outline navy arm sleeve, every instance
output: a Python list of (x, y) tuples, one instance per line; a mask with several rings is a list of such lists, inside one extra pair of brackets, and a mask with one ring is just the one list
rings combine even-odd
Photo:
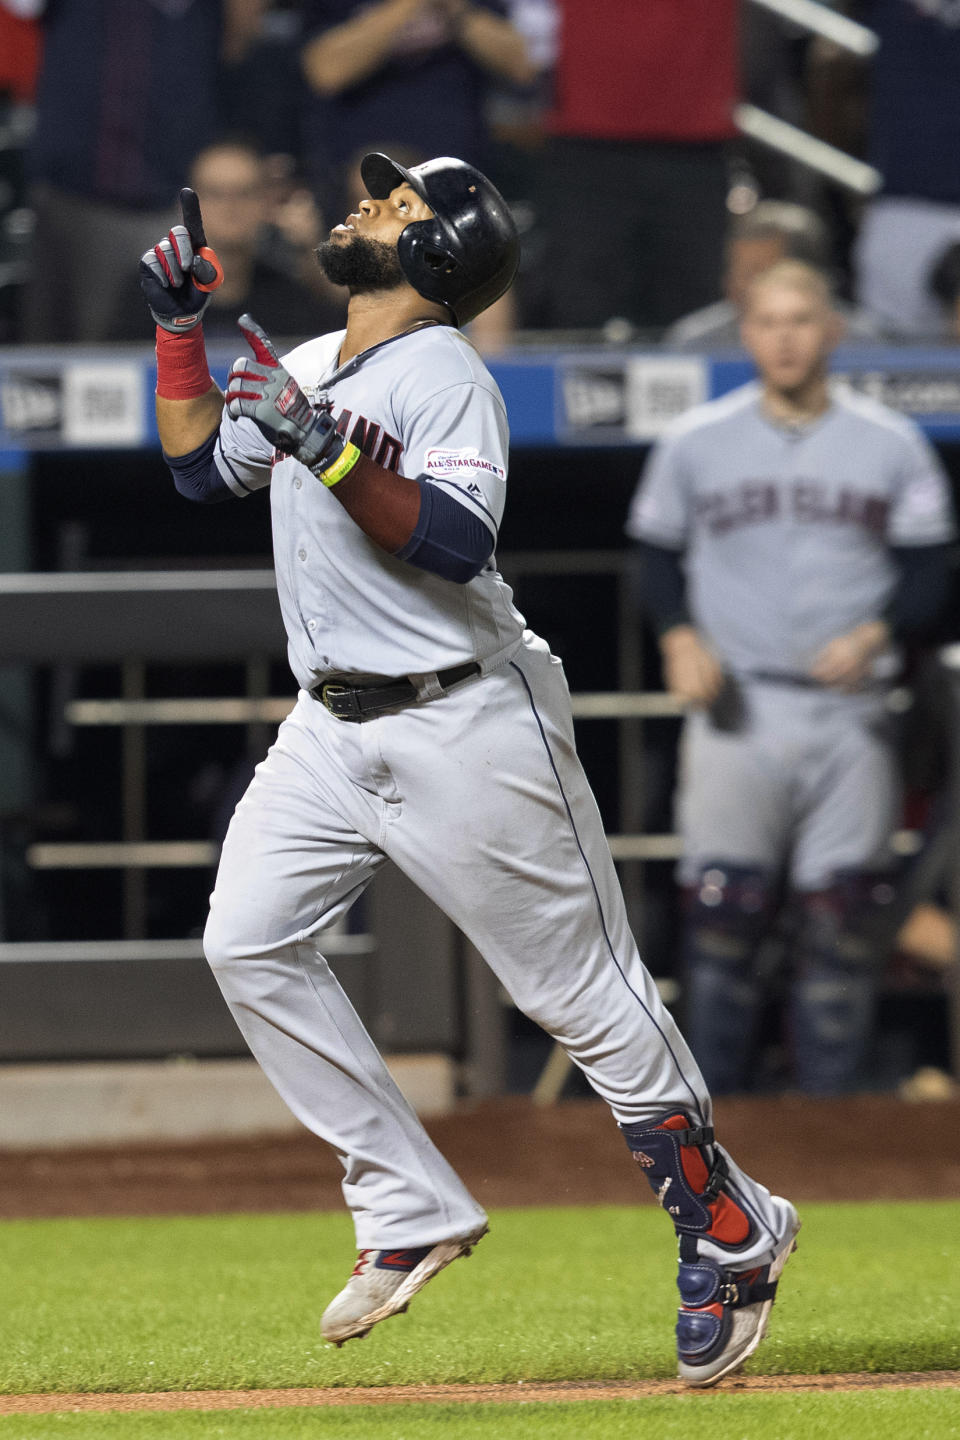
[(952, 546), (945, 544), (893, 547), (891, 553), (897, 572), (897, 581), (883, 614), (895, 639), (920, 638), (934, 630), (944, 612), (953, 583)]
[(409, 540), (395, 553), (397, 557), (443, 578), (465, 585), (482, 570), (494, 548), (493, 536), (484, 521), (440, 487), (418, 478), (421, 494), (420, 510), (416, 526)]
[(682, 552), (645, 541), (632, 543), (629, 559), (631, 589), (637, 606), (659, 635), (678, 625), (691, 623), (686, 597), (686, 586)]
[(216, 446), (217, 432), (213, 433), (202, 445), (182, 456), (171, 457), (164, 452), (164, 459), (172, 474), (177, 491), (188, 499), (201, 503), (216, 503), (233, 497), (233, 493), (220, 474), (213, 459)]

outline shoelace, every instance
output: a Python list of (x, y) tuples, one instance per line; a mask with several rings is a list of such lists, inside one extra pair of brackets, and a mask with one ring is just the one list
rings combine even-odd
[(360, 1249), (357, 1260), (350, 1277), (352, 1278), (363, 1273), (369, 1263), (369, 1257), (375, 1253), (373, 1249)]

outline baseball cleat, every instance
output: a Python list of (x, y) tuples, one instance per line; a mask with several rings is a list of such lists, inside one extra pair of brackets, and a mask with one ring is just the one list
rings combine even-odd
[(792, 1205), (787, 1204), (788, 1226), (771, 1262), (764, 1266), (741, 1271), (730, 1270), (706, 1258), (680, 1263), (677, 1283), (682, 1302), (676, 1327), (679, 1377), (692, 1387), (707, 1388), (739, 1369), (763, 1341), (781, 1273), (796, 1244), (800, 1221)]
[(408, 1249), (361, 1249), (347, 1285), (328, 1305), (320, 1322), (323, 1338), (339, 1347), (349, 1339), (364, 1337), (379, 1322), (406, 1310), (410, 1300), (433, 1276), (458, 1257), (468, 1255), (488, 1230), (486, 1225), (469, 1235), (438, 1242), (434, 1245)]

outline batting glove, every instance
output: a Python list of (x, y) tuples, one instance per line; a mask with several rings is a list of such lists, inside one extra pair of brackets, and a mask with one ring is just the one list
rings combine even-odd
[(163, 329), (176, 334), (190, 330), (199, 324), (210, 295), (223, 281), (223, 270), (215, 253), (207, 246), (198, 197), (191, 188), (180, 190), (179, 200), (183, 224), (174, 226), (165, 238), (141, 257), (139, 266), (140, 284), (154, 319)]
[(295, 380), (283, 365), (274, 346), (264, 331), (249, 314), (243, 314), (238, 324), (255, 358), (241, 357), (233, 363), (225, 393), (227, 412), (235, 419), (245, 416), (253, 421), (275, 448), (296, 458), (327, 484), (333, 484), (352, 467), (352, 462), (332, 479), (340, 460), (353, 458), (344, 454), (356, 448), (346, 443), (334, 427), (329, 401), (315, 409)]

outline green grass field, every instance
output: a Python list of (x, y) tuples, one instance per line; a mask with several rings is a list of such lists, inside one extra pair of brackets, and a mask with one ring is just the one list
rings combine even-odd
[(711, 1392), (704, 1395), (666, 1399), (531, 1405), (410, 1405), (321, 1412), (302, 1409), (166, 1415), (66, 1415), (0, 1419), (0, 1440), (190, 1440), (379, 1440), (595, 1440), (687, 1440), (705, 1434), (713, 1440), (945, 1440), (960, 1433), (960, 1401), (942, 1393), (865, 1394), (735, 1395)]
[[(349, 1271), (354, 1247), (345, 1215), (275, 1215), (5, 1222), (0, 1230), (0, 1393), (266, 1388), (574, 1379), (637, 1379), (673, 1376), (674, 1244), (669, 1227), (656, 1209), (600, 1208), (500, 1210), (476, 1255), (449, 1268), (418, 1297), (408, 1314), (380, 1326), (365, 1340), (336, 1350), (319, 1339), (318, 1314)], [(768, 1374), (960, 1369), (960, 1203), (805, 1205), (799, 1250), (788, 1267), (769, 1335), (750, 1369)], [(431, 1437), (445, 1423), (445, 1435), (619, 1436), (645, 1433), (659, 1440), (690, 1433), (691, 1405), (711, 1404), (712, 1434), (806, 1440), (806, 1436), (960, 1436), (960, 1391), (752, 1396), (721, 1392), (651, 1400), (459, 1407), (453, 1433), (447, 1407), (402, 1406), (360, 1410), (0, 1417), (0, 1440), (51, 1435), (74, 1437), (234, 1436)]]

